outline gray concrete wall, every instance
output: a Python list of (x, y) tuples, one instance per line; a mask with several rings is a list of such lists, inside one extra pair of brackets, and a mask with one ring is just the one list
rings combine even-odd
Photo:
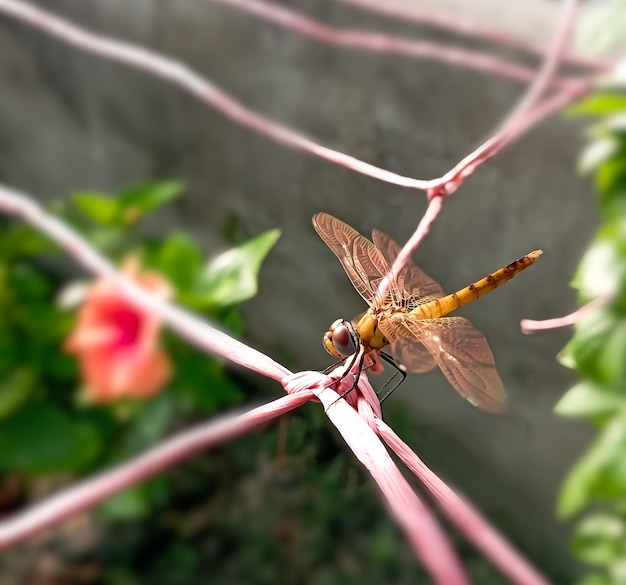
[[(47, 200), (77, 188), (114, 190), (136, 181), (174, 177), (187, 181), (190, 191), (163, 222), (186, 227), (203, 240), (209, 253), (221, 245), (217, 231), (232, 214), (245, 234), (253, 235), (278, 226), (284, 235), (264, 267), (259, 295), (245, 305), (249, 342), (297, 369), (321, 369), (330, 362), (319, 341), (328, 324), (339, 316), (350, 317), (364, 308), (336, 260), (311, 228), (311, 215), (324, 209), (366, 233), (378, 226), (401, 242), (411, 233), (426, 207), (424, 195), (366, 178), (305, 154), (288, 150), (229, 122), (177, 89), (148, 75), (86, 55), (0, 15), (0, 177)], [(392, 410), (406, 401), (419, 433), (418, 453), (437, 471), (468, 494), (518, 544), (554, 575), (571, 575), (566, 530), (553, 517), (555, 494), (562, 476), (589, 438), (584, 426), (555, 418), (550, 409), (575, 377), (556, 363), (555, 357), (568, 338), (568, 331), (526, 337), (520, 333), (519, 319), (559, 316), (575, 307), (575, 295), (567, 284), (596, 224), (593, 190), (572, 171), (580, 145), (580, 128), (556, 117), (484, 166), (449, 201), (415, 260), (449, 292), (540, 246), (546, 252), (536, 266), (502, 289), (462, 311), (489, 339), (511, 399), (511, 415), (500, 418), (483, 415), (459, 398), (439, 373), (411, 377), (384, 406)], [(343, 151), (398, 172), (422, 178), (439, 176), (482, 141), (523, 90), (519, 84), (433, 63), (325, 47), (232, 10), (200, 0), (136, 1), (38, 0), (42, 4), (90, 28), (156, 49), (181, 59), (250, 106)], [(548, 40), (556, 22), (557, 6), (540, 1), (482, 0), (470, 3), (450, 0), (436, 2), (440, 10), (453, 10), (536, 40)], [(425, 38), (450, 39), (449, 35), (366, 15), (331, 1), (300, 0), (292, 3), (328, 22), (344, 26), (373, 26)], [(425, 8), (436, 3), (414, 0)]]

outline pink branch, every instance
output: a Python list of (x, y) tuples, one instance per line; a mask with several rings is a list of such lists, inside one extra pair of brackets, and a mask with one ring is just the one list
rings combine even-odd
[(375, 166), (317, 143), (310, 138), (249, 109), (217, 86), (195, 72), (183, 63), (176, 60), (147, 50), (138, 46), (111, 39), (88, 31), (45, 10), (18, 0), (0, 0), (0, 11), (10, 15), (43, 31), (85, 51), (109, 58), (146, 71), (175, 83), (205, 103), (236, 123), (255, 131), (268, 138), (296, 149), (305, 151), (365, 175), (396, 185), (417, 189), (428, 189), (428, 182), (400, 175)]
[(432, 224), (435, 220), (442, 209), (443, 201), (443, 196), (435, 196), (431, 200), (425, 213), (412, 236), (403, 247), (397, 257), (387, 277), (381, 281), (378, 290), (378, 298), (385, 298), (388, 292), (390, 283), (394, 281), (396, 276), (410, 257), (412, 253), (419, 245), (429, 232)]
[(316, 372), (304, 372), (294, 375), (271, 359), (201, 322), (181, 309), (165, 303), (115, 271), (113, 267), (70, 227), (44, 212), (42, 208), (22, 194), (0, 186), (0, 211), (21, 218), (55, 241), (87, 269), (110, 280), (129, 301), (142, 310), (153, 312), (180, 333), (203, 348), (220, 354), (249, 368), (279, 380), (288, 392), (287, 396), (243, 415), (211, 422), (174, 437), (135, 459), (70, 488), (0, 524), (0, 549), (13, 545), (72, 515), (90, 508), (117, 492), (146, 478), (201, 450), (239, 435), (253, 427), (302, 404), (315, 396), (324, 404), (328, 415), (361, 462), (365, 465), (379, 485), (396, 519), (405, 531), (414, 548), (437, 583), (467, 585), (468, 581), (461, 565), (436, 520), (406, 482), (376, 435), (357, 412), (328, 387), (328, 378)]
[[(428, 41), (420, 41), (368, 31), (354, 30), (344, 30), (332, 27), (298, 12), (264, 0), (204, 0), (206, 1), (233, 7), (245, 11), (265, 20), (294, 31), (302, 35), (320, 42), (337, 46), (375, 52), (397, 54), (443, 62), (452, 65), (475, 70), (519, 81), (530, 81), (535, 78), (536, 72), (531, 68), (496, 57), (488, 53), (462, 48), (458, 48)], [(567, 92), (569, 87), (569, 80), (555, 79), (550, 84)]]
[(242, 415), (228, 416), (182, 432), (132, 460), (72, 486), (21, 512), (0, 522), (0, 550), (10, 547), (76, 514), (92, 508), (118, 492), (159, 472), (192, 455), (243, 434), (257, 426), (302, 405), (311, 399), (313, 393), (304, 391), (297, 394), (290, 394)]
[[(0, 11), (10, 15), (66, 42), (82, 49), (147, 71), (177, 84), (230, 119), (271, 139), (296, 149), (305, 151), (360, 173), (391, 184), (427, 191), (444, 191), (448, 194), (456, 190), (464, 178), (473, 172), (478, 165), (497, 153), (514, 135), (508, 141), (495, 137), (463, 160), (451, 171), (442, 177), (429, 180), (416, 179), (397, 174), (375, 166), (317, 143), (308, 137), (247, 108), (225, 92), (180, 62), (131, 44), (118, 41), (87, 31), (49, 12), (18, 0), (0, 0)], [(591, 82), (568, 81), (567, 96), (572, 100), (581, 94), (580, 86), (590, 87)], [(514, 136), (517, 137), (551, 112), (547, 110), (542, 116), (515, 129)]]
[[(447, 195), (455, 191), (465, 179), (481, 164), (496, 154), (509, 143), (525, 131), (538, 120), (532, 115), (525, 121), (525, 116), (533, 108), (548, 86), (559, 65), (563, 52), (567, 46), (573, 25), (578, 4), (576, 0), (564, 0), (563, 4), (562, 15), (557, 33), (543, 64), (535, 80), (524, 94), (493, 136), (459, 163), (430, 187), (433, 194), (441, 193)], [(572, 100), (581, 93), (581, 87), (589, 88), (592, 83), (588, 80), (581, 83), (568, 98), (561, 98), (565, 104), (568, 99)], [(553, 112), (549, 109), (541, 111), (546, 114)], [(560, 108), (561, 99), (557, 102)]]
[[(328, 417), (339, 429), (348, 445), (361, 462), (370, 472), (388, 501), (392, 513), (398, 523), (403, 529), (428, 570), (438, 583), (445, 585), (464, 585), (469, 583), (462, 568), (447, 539), (431, 512), (423, 504), (392, 460), (377, 434), (365, 423), (364, 416), (368, 416), (373, 427), (375, 417), (372, 411), (363, 412), (360, 407), (358, 412), (329, 387), (316, 394), (324, 406)], [(366, 375), (362, 373), (359, 388), (366, 382)], [(344, 379), (343, 388), (351, 382)], [(361, 392), (357, 388), (352, 393)]]
[(521, 329), (523, 333), (528, 334), (543, 330), (547, 330), (564, 327), (576, 324), (579, 321), (590, 311), (605, 305), (612, 300), (612, 296), (601, 296), (584, 305), (577, 310), (570, 314), (562, 317), (545, 320), (535, 320), (525, 319), (520, 322)]
[(437, 500), (446, 514), (458, 529), (501, 570), (501, 572), (518, 585), (548, 585), (548, 581), (517, 551), (513, 547), (469, 502), (461, 497), (422, 462), (406, 443), (402, 441), (388, 425), (381, 420), (377, 420), (377, 427), (383, 439), (424, 484)]
[[(546, 52), (546, 47), (538, 45), (515, 36), (468, 20), (464, 20), (455, 15), (438, 14), (430, 9), (426, 10), (407, 4), (381, 2), (377, 0), (337, 0), (355, 7), (405, 21), (411, 21), (441, 29), (457, 34), (484, 40), (505, 46), (517, 48), (538, 56), (543, 57)], [(593, 58), (569, 51), (564, 51), (563, 60), (574, 65), (578, 65), (591, 68), (600, 71), (607, 71), (615, 64), (609, 59)]]
[(144, 311), (156, 314), (182, 336), (203, 350), (220, 355), (247, 368), (279, 381), (290, 375), (288, 370), (267, 356), (234, 339), (199, 319), (188, 311), (170, 304), (151, 294), (133, 281), (118, 273), (110, 263), (84, 240), (77, 232), (57, 218), (46, 213), (40, 206), (23, 194), (0, 185), (0, 212), (19, 217), (56, 242), (89, 271), (97, 275), (111, 280), (134, 306)]
[(558, 93), (537, 106), (536, 104), (548, 86), (559, 65), (560, 58), (567, 44), (573, 24), (577, 7), (577, 0), (564, 0), (561, 20), (555, 38), (537, 77), (502, 123), (499, 130), (488, 140), (460, 162), (454, 168), (439, 179), (431, 182), (428, 193), (431, 203), (413, 235), (403, 247), (395, 261), (389, 275), (381, 281), (378, 291), (379, 296), (384, 297), (391, 281), (401, 269), (428, 232), (441, 209), (443, 198), (455, 192), (465, 179), (482, 163), (496, 154), (508, 144), (539, 121), (591, 87), (591, 80), (580, 81), (572, 94)]

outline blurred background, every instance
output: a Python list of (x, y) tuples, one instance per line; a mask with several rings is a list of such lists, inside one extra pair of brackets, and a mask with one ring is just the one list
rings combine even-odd
[[(252, 240), (263, 248), (251, 272), (258, 275), (258, 293), (221, 303), (200, 294), (176, 297), (294, 370), (325, 368), (331, 361), (319, 341), (331, 321), (356, 315), (365, 308), (335, 258), (312, 229), (311, 216), (318, 211), (330, 212), (367, 236), (375, 226), (403, 244), (427, 207), (424, 194), (383, 183), (277, 144), (231, 122), (176, 87), (142, 72), (89, 55), (0, 14), (0, 176), (3, 182), (33, 194), (71, 220), (113, 259), (139, 248), (149, 264), (182, 289), (212, 257)], [(584, 124), (557, 114), (480, 168), (451, 198), (413, 259), (450, 293), (538, 247), (545, 254), (532, 269), (462, 312), (488, 338), (510, 398), (510, 414), (498, 418), (480, 412), (457, 396), (440, 372), (410, 376), (385, 404), (385, 417), (431, 468), (467, 496), (556, 583), (571, 583), (581, 570), (569, 551), (569, 525), (555, 518), (556, 496), (566, 471), (591, 439), (591, 429), (585, 423), (556, 417), (552, 408), (577, 377), (555, 359), (572, 334), (569, 329), (524, 336), (518, 324), (522, 318), (543, 319), (566, 314), (576, 308), (576, 293), (568, 285), (599, 223), (592, 181), (575, 173)], [(315, 405), (310, 405), (251, 435), (193, 459), (90, 514), (59, 527), (3, 556), (1, 583), (159, 583), (429, 583), (398, 530), (388, 518), (374, 487)], [(525, 88), (521, 83), (435, 62), (326, 46), (227, 6), (203, 0), (131, 1), (40, 0), (37, 4), (91, 30), (144, 46), (182, 61), (248, 106), (336, 149), (400, 174), (426, 179), (442, 175), (487, 137)], [(141, 405), (84, 405), (77, 399), (78, 367), (59, 349), (76, 316), (55, 306), (54, 315), (4, 325), (6, 375), (22, 372), (11, 387), (25, 387), (2, 413), (7, 435), (0, 439), (0, 463), (6, 514), (72, 480), (123, 459), (189, 423), (228, 409), (256, 404), (281, 395), (279, 386), (216, 360), (212, 364), (168, 335), (165, 342), (178, 364), (172, 399), (159, 396)], [(16, 306), (50, 306), (68, 282), (87, 278), (69, 258), (54, 253), (12, 223), (5, 223), (4, 272), (18, 295), (5, 303), (5, 316)], [(393, 0), (460, 19), (469, 19), (538, 44), (548, 44), (558, 24), (560, 3), (538, 0), (493, 0), (457, 1)], [(337, 27), (369, 29), (483, 50), (536, 67), (539, 61), (523, 53), (416, 24), (375, 16), (333, 0), (292, 0), (281, 4)], [(49, 453), (37, 455), (38, 432), (54, 415), (47, 411), (51, 403), (62, 405), (62, 419), (90, 425), (94, 453), (76, 458), (72, 451), (82, 434), (71, 435), (67, 453), (50, 463)], [(506, 583), (461, 537), (451, 533), (478, 584)], [(25, 349), (44, 335), (48, 317), (56, 362), (43, 364), (44, 344), (37, 353)], [(141, 222), (127, 219), (138, 199), (143, 202)], [(7, 452), (23, 439), (28, 444), (21, 458)], [(102, 194), (110, 194), (118, 207), (109, 214)], [(386, 375), (370, 380), (380, 388)]]

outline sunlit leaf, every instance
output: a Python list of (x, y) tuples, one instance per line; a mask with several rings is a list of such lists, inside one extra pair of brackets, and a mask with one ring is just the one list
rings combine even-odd
[(623, 112), (626, 108), (626, 93), (614, 92), (608, 93), (595, 93), (577, 102), (568, 108), (567, 114), (574, 116), (603, 116)]
[(573, 287), (579, 289), (581, 302), (586, 302), (600, 296), (615, 296), (622, 290), (626, 288), (626, 219), (620, 218), (607, 224), (599, 231), (590, 247), (583, 257), (571, 283)]
[(280, 230), (271, 230), (224, 253), (211, 261), (207, 266), (201, 282), (196, 292), (204, 298), (207, 303), (224, 306), (239, 303), (254, 296), (257, 291), (257, 277), (262, 262), (280, 236)]
[(626, 406), (626, 387), (620, 390), (616, 389), (609, 389), (598, 384), (584, 381), (571, 388), (559, 401), (554, 409), (555, 413), (562, 416), (573, 417), (593, 416), (602, 414), (606, 414), (614, 412)]
[(626, 421), (623, 416), (617, 415), (606, 425), (588, 450), (569, 472), (562, 486), (558, 502), (558, 514), (563, 517), (568, 517), (578, 512), (594, 498), (599, 499), (615, 496), (626, 492), (626, 459), (624, 455), (626, 451)]
[(583, 173), (587, 173), (595, 169), (601, 164), (605, 162), (619, 152), (620, 148), (620, 143), (614, 136), (605, 136), (591, 141), (583, 150), (579, 158), (578, 165), (579, 172)]
[(182, 183), (175, 181), (163, 182), (138, 185), (130, 188), (119, 195), (114, 196), (91, 192), (77, 192), (73, 197), (76, 206), (91, 219), (102, 225), (109, 226), (115, 225), (120, 226), (131, 226), (148, 214), (171, 202), (182, 194), (184, 187)]
[(122, 208), (119, 201), (109, 196), (97, 193), (87, 192), (79, 192), (72, 195), (76, 205), (82, 212), (96, 222), (105, 225), (110, 225), (115, 223), (118, 219)]
[(574, 552), (578, 558), (587, 563), (598, 566), (606, 566), (611, 564), (626, 552), (626, 525), (623, 519), (609, 513), (597, 513), (585, 518), (575, 529), (572, 542)]
[(178, 181), (163, 182), (146, 184), (135, 186), (125, 191), (120, 195), (119, 200), (123, 210), (124, 222), (128, 224), (132, 224), (147, 214), (153, 212), (176, 199), (184, 192), (184, 184)]
[(604, 307), (586, 313), (577, 324), (574, 335), (566, 347), (566, 353), (575, 360), (578, 372), (596, 382), (611, 386), (626, 381), (626, 362), (623, 358), (626, 353), (626, 317), (610, 307)]

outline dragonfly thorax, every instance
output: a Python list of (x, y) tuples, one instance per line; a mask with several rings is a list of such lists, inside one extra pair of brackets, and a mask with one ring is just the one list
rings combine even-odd
[(356, 329), (361, 342), (367, 351), (374, 350), (380, 350), (389, 343), (379, 328), (379, 319), (380, 315), (383, 311), (377, 307), (373, 307), (362, 315), (356, 323)]

